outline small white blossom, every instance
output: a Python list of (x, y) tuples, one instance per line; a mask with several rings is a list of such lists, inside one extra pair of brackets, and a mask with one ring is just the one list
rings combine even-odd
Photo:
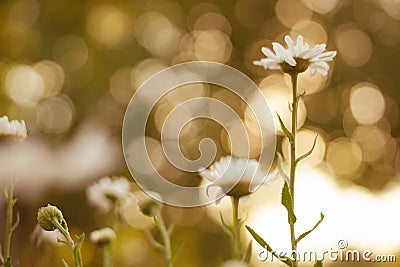
[(25, 123), (22, 119), (21, 121), (15, 120), (11, 120), (10, 122), (7, 116), (3, 116), (1, 117), (0, 118), (0, 136), (9, 136), (21, 138), (26, 138), (27, 136), (27, 131)]
[(91, 232), (89, 238), (93, 243), (99, 246), (102, 246), (108, 244), (115, 239), (116, 239), (116, 235), (114, 231), (110, 228), (108, 227), (107, 227)]
[(124, 177), (118, 177), (112, 178), (107, 176), (100, 179), (99, 181), (88, 187), (86, 193), (89, 204), (96, 207), (100, 211), (105, 213), (112, 209), (116, 202), (126, 199), (130, 193), (130, 184), (128, 180)]
[(285, 72), (295, 72), (299, 73), (304, 72), (307, 68), (310, 70), (310, 74), (313, 75), (318, 71), (325, 76), (328, 74), (329, 66), (326, 62), (332, 61), (336, 55), (336, 51), (330, 51), (324, 52), (326, 48), (326, 44), (316, 44), (313, 48), (309, 48), (309, 45), (303, 41), (303, 38), (300, 34), (297, 38), (296, 45), (290, 37), (286, 34), (285, 39), (288, 48), (284, 48), (281, 44), (274, 42), (272, 45), (274, 51), (263, 46), (261, 50), (268, 58), (263, 58), (252, 63), (258, 66), (262, 66), (266, 69), (281, 69)]
[(268, 175), (261, 170), (261, 167), (258, 161), (254, 159), (240, 158), (229, 156), (225, 156), (218, 161), (211, 165), (209, 169), (204, 169), (199, 172), (200, 176), (206, 179), (216, 185), (226, 190), (230, 189), (227, 195), (239, 197), (246, 196), (252, 193), (252, 189), (263, 184), (268, 185), (276, 178), (276, 174)]

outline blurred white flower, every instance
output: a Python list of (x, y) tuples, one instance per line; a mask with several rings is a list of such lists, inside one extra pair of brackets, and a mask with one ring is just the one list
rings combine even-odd
[(129, 197), (124, 200), (121, 205), (121, 214), (127, 224), (136, 229), (143, 230), (147, 230), (154, 227), (153, 217), (149, 217), (143, 214), (138, 205), (139, 200), (143, 198), (145, 194), (143, 191), (139, 190), (138, 191), (132, 192)]
[(11, 120), (10, 122), (7, 116), (3, 116), (1, 117), (0, 118), (0, 136), (8, 136), (22, 138), (26, 138), (27, 136), (27, 131), (25, 123), (22, 119), (21, 121), (15, 120)]
[(102, 178), (97, 182), (87, 188), (86, 193), (87, 199), (90, 205), (94, 206), (100, 211), (105, 213), (109, 211), (113, 208), (115, 204), (127, 198), (130, 194), (130, 183), (124, 176), (118, 177), (112, 177), (107, 176)]
[(266, 69), (282, 69), (284, 72), (291, 73), (295, 72), (300, 73), (309, 69), (312, 76), (318, 71), (325, 76), (328, 74), (329, 66), (326, 62), (332, 61), (336, 55), (336, 51), (330, 51), (324, 52), (326, 48), (326, 44), (320, 44), (316, 45), (312, 48), (309, 48), (309, 45), (303, 41), (303, 38), (300, 34), (297, 38), (296, 45), (293, 41), (287, 34), (285, 37), (285, 41), (287, 45), (287, 50), (280, 44), (276, 42), (272, 43), (273, 51), (263, 46), (261, 50), (268, 58), (263, 58), (252, 63), (258, 66), (262, 66)]
[(260, 169), (261, 167), (258, 161), (254, 159), (242, 158), (238, 158), (231, 156), (225, 156), (216, 162), (207, 169), (201, 170), (199, 173), (201, 177), (206, 179), (222, 189), (227, 195), (239, 197), (246, 196), (252, 193), (255, 188), (263, 184), (268, 185), (276, 178), (277, 174), (268, 175)]
[(94, 231), (90, 233), (89, 238), (91, 241), (92, 242), (98, 246), (101, 246), (109, 244), (112, 241), (116, 239), (116, 235), (114, 231), (110, 228), (109, 227), (105, 227), (98, 230)]
[(42, 227), (38, 224), (37, 224), (34, 229), (31, 235), (31, 241), (37, 246), (39, 246), (43, 243), (47, 243), (53, 245), (57, 245), (59, 246), (63, 244), (57, 241), (58, 240), (65, 240), (65, 238), (59, 230), (50, 231), (46, 231), (42, 229)]
[(91, 122), (84, 122), (71, 137), (65, 140), (61, 140), (56, 143), (48, 141), (36, 135), (31, 138), (27, 138), (23, 143), (11, 142), (0, 142), (0, 187), (9, 183), (8, 179), (12, 178), (16, 180), (16, 193), (20, 201), (31, 201), (39, 199), (43, 197), (45, 192), (50, 189), (57, 189), (65, 191), (80, 190), (90, 184), (97, 177), (118, 171), (122, 165), (123, 161), (120, 149), (120, 143), (117, 137), (111, 135), (109, 131), (100, 124)]

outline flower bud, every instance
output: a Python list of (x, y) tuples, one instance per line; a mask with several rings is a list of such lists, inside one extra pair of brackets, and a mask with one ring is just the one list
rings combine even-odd
[(54, 225), (55, 220), (57, 222), (64, 227), (65, 222), (63, 216), (62, 212), (55, 206), (49, 204), (45, 207), (41, 207), (38, 212), (37, 218), (38, 222), (42, 229), (46, 230), (47, 231), (53, 231), (57, 228), (55, 224)]
[(107, 245), (116, 238), (116, 234), (115, 233), (111, 228), (107, 227), (100, 229), (92, 232), (89, 236), (89, 238), (92, 242), (98, 246), (102, 246)]
[(146, 195), (144, 195), (138, 199), (138, 205), (141, 212), (145, 215), (150, 217), (154, 216), (160, 211), (161, 207), (160, 203), (154, 199)]

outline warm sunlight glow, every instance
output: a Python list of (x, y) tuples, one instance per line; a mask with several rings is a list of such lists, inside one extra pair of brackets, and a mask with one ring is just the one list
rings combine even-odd
[[(338, 240), (347, 240), (349, 248), (368, 249), (376, 253), (394, 253), (396, 249), (400, 248), (400, 235), (393, 210), (395, 210), (398, 196), (400, 192), (400, 186), (391, 186), (383, 193), (374, 195), (366, 190), (353, 185), (343, 189), (341, 185), (337, 183), (322, 169), (305, 170), (299, 169), (296, 187), (296, 206), (295, 213), (299, 219), (296, 223), (297, 234), (310, 228), (319, 218), (319, 213), (323, 211), (325, 218), (321, 225), (307, 238), (299, 243), (299, 251), (312, 250), (322, 252), (331, 248), (336, 249)], [(287, 215), (285, 210), (281, 205), (259, 208), (257, 212), (251, 213), (247, 223), (264, 237), (276, 251), (290, 251), (290, 239), (288, 235)], [(258, 245), (253, 252), (254, 258), (261, 251)], [(266, 262), (253, 261), (258, 266), (265, 266)], [(274, 266), (281, 266), (279, 263)]]

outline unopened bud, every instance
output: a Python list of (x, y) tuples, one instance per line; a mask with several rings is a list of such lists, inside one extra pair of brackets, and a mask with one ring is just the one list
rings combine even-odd
[(55, 221), (59, 223), (60, 225), (64, 226), (64, 220), (62, 212), (55, 206), (49, 204), (45, 207), (41, 207), (38, 212), (37, 218), (38, 222), (42, 229), (46, 230), (47, 231), (53, 231), (57, 228), (55, 224)]
[(144, 195), (138, 199), (138, 205), (140, 210), (144, 215), (152, 217), (153, 216), (154, 216), (160, 211), (161, 207), (160, 203), (156, 200), (149, 196), (145, 195)]

